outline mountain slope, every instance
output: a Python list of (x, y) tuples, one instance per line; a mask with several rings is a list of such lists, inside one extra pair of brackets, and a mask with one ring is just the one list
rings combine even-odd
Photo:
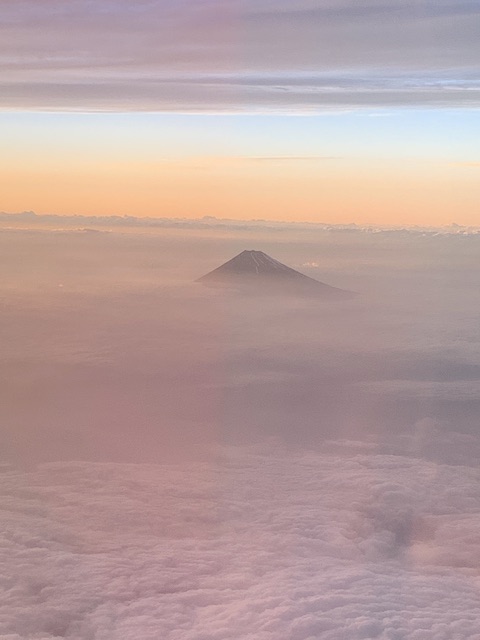
[(209, 286), (232, 287), (247, 289), (262, 293), (309, 295), (321, 295), (327, 297), (351, 297), (352, 293), (326, 284), (309, 277), (285, 265), (261, 251), (251, 250), (245, 250), (233, 258), (212, 271), (201, 277), (197, 281)]

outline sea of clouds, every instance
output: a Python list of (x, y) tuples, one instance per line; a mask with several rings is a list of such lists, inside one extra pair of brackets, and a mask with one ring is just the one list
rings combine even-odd
[(417, 458), (350, 451), (349, 455), (312, 453), (292, 454), (273, 444), (267, 450), (220, 450), (214, 464), (137, 465), (79, 462), (48, 464), (28, 473), (5, 469), (2, 475), (2, 603), (0, 617), (3, 638), (18, 640), (25, 638), (146, 639), (168, 638), (178, 640), (238, 638), (301, 640), (353, 638), (424, 639), (478, 638), (480, 535), (479, 469), (439, 464)]
[[(93, 640), (164, 639), (339, 640), (364, 638), (430, 640), (480, 638), (480, 488), (478, 418), (480, 414), (480, 365), (478, 265), (479, 234), (289, 227), (114, 229), (107, 233), (100, 226), (94, 230), (4, 229), (0, 231), (1, 300), (0, 505), (1, 514), (0, 637), (9, 640), (50, 640), (61, 638)], [(206, 289), (192, 281), (244, 249), (259, 249), (317, 279), (361, 294), (335, 305), (303, 298), (260, 298)]]

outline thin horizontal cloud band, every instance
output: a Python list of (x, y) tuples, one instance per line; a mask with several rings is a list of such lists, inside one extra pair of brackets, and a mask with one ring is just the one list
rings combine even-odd
[(463, 108), (480, 108), (480, 87), (443, 87), (427, 86), (419, 88), (385, 89), (374, 88), (351, 89), (335, 87), (303, 86), (253, 86), (246, 88), (230, 84), (159, 82), (109, 82), (102, 83), (14, 83), (0, 83), (3, 109), (26, 109), (116, 111), (238, 112), (263, 111), (298, 113), (340, 108), (414, 107)]
[(2, 108), (41, 109), (71, 109), (74, 102), (79, 109), (124, 110), (234, 110), (248, 105), (258, 109), (310, 109), (312, 102), (320, 106), (421, 105), (467, 107), (478, 106), (478, 63), (480, 48), (475, 17), (480, 14), (479, 2), (374, 0), (353, 2), (344, 0), (297, 0), (259, 1), (205, 0), (201, 3), (186, 0), (139, 1), (133, 4), (124, 0), (92, 2), (75, 0), (67, 4), (58, 0), (26, 0), (20, 3), (7, 0), (1, 4), (3, 21), (0, 25), (0, 84)]

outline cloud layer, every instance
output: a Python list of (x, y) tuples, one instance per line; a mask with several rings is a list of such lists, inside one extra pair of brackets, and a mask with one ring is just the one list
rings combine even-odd
[[(0, 224), (4, 229), (26, 228), (55, 228), (59, 231), (75, 230), (85, 232), (98, 232), (120, 228), (140, 227), (153, 229), (176, 228), (215, 230), (221, 229), (236, 230), (283, 230), (348, 232), (393, 234), (426, 235), (473, 235), (480, 234), (480, 227), (460, 225), (454, 223), (446, 226), (415, 226), (389, 225), (384, 226), (348, 224), (333, 224), (309, 222), (293, 222), (258, 219), (242, 220), (204, 216), (200, 218), (140, 217), (129, 215), (121, 216), (117, 215), (101, 216), (44, 214), (39, 215), (32, 211), (9, 213), (0, 211)], [(302, 157), (251, 157), (242, 160), (258, 162), (311, 162), (327, 160), (329, 158)], [(305, 263), (305, 266), (318, 266), (317, 263)]]
[(478, 70), (479, 49), (476, 22), (480, 10), (477, 2), (380, 0), (356, 2), (344, 0), (260, 2), (222, 0), (130, 2), (124, 0), (93, 2), (77, 0), (68, 3), (52, 0), (14, 2), (9, 0), (2, 4), (3, 23), (0, 29), (0, 51), (2, 102), (3, 108), (190, 111), (311, 111), (342, 107), (409, 106), (478, 106), (480, 86)]
[[(478, 338), (478, 234), (261, 226), (207, 228), (117, 228), (108, 233), (42, 229), (2, 230), (0, 236), (2, 358), (0, 366), (0, 636), (6, 640), (361, 640), (478, 640), (480, 539), (479, 438), (480, 345)], [(252, 297), (206, 290), (191, 281), (246, 248), (257, 247), (321, 280), (362, 293), (356, 299), (332, 306), (317, 300)]]
[(1, 476), (2, 506), (2, 582), (4, 593), (0, 610), (0, 627), (3, 639), (22, 640), (65, 638), (105, 640), (155, 639), (176, 640), (243, 638), (292, 640), (391, 639), (439, 640), (477, 638), (480, 543), (480, 505), (477, 468), (442, 466), (420, 459), (351, 452), (346, 455), (311, 454), (289, 455), (272, 441), (267, 449), (217, 450), (216, 461), (206, 465), (139, 466), (79, 463), (47, 465), (28, 475), (5, 469)]
[[(112, 228), (111, 233), (45, 229), (3, 230), (0, 236), (3, 283), (0, 292), (2, 302), (1, 443), (2, 459), (23, 464), (52, 460), (85, 459), (99, 461), (153, 461), (190, 453), (213, 442), (253, 442), (273, 435), (295, 446), (322, 447), (325, 438), (372, 439), (400, 453), (410, 453), (416, 424), (428, 418), (437, 437), (431, 453), (436, 461), (460, 463), (477, 448), (467, 443), (450, 448), (449, 433), (475, 434), (478, 428), (480, 364), (478, 341), (478, 234), (366, 230), (309, 226), (214, 225), (206, 226)], [(201, 287), (193, 281), (246, 248), (257, 248), (323, 282), (360, 293), (354, 300), (330, 307), (316, 300), (244, 298)]]

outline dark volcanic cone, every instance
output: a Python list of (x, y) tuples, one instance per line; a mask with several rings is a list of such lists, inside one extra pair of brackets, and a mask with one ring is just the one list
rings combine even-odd
[(277, 294), (318, 295), (328, 297), (348, 298), (354, 295), (353, 293), (328, 285), (307, 276), (283, 264), (261, 251), (245, 250), (232, 259), (198, 279), (197, 282), (210, 286), (247, 289), (252, 292)]

